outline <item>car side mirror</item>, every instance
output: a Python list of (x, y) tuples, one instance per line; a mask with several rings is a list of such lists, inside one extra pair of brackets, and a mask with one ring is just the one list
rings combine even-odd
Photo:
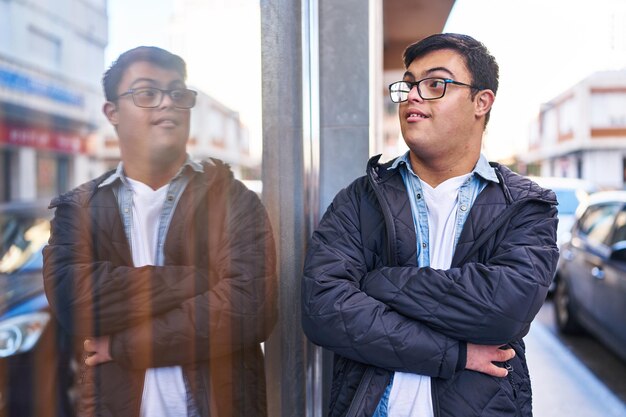
[(626, 262), (626, 240), (622, 241), (620, 241), (611, 246), (611, 252), (609, 257), (610, 259), (611, 260), (623, 262)]

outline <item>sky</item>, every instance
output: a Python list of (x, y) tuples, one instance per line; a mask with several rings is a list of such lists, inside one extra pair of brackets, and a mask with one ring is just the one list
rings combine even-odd
[[(262, 142), (261, 97), (260, 14), (259, 0), (186, 0), (198, 7), (192, 14), (182, 7), (184, 0), (108, 0), (109, 30), (109, 42), (105, 52), (105, 65), (106, 69), (124, 51), (140, 45), (159, 46), (179, 55), (186, 61), (188, 74), (187, 84), (191, 88), (203, 91), (233, 110), (238, 111), (243, 122), (249, 128), (251, 152), (259, 154)], [(180, 21), (176, 22), (171, 19), (176, 11)]]
[(622, 69), (626, 71), (626, 0), (457, 0), (443, 31), (468, 34), (484, 43), (500, 65), (500, 83), (489, 123), (485, 145), (485, 152), (490, 159), (498, 159), (526, 150), (530, 121), (537, 116), (541, 103), (546, 103), (596, 71)]
[(173, 11), (173, 0), (108, 0), (109, 34), (109, 42), (105, 52), (105, 66), (108, 67), (112, 61), (124, 51), (135, 46), (146, 45), (164, 46), (168, 44), (167, 26)]
[[(457, 0), (443, 31), (469, 34), (485, 44), (500, 65), (500, 85), (485, 139), (485, 153), (489, 159), (501, 159), (526, 150), (530, 121), (538, 114), (541, 103), (547, 102), (596, 71), (626, 69), (626, 0)], [(185, 17), (189, 23), (186, 27), (195, 29), (196, 33), (184, 31), (189, 45), (186, 50), (178, 50), (167, 33), (175, 6), (175, 0), (109, 0), (109, 44), (105, 52), (106, 68), (123, 51), (142, 44), (161, 46), (181, 55), (187, 60), (189, 71), (189, 85), (200, 89), (237, 111), (250, 129), (252, 143), (260, 144), (261, 120), (260, 32), (258, 0), (204, 0), (196, 3), (210, 5), (203, 15)], [(248, 54), (245, 60), (240, 57), (241, 50)]]

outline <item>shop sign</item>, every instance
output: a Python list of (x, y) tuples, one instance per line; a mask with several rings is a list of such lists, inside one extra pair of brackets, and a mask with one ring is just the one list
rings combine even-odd
[(0, 68), (0, 85), (12, 89), (35, 95), (42, 96), (63, 103), (81, 107), (84, 105), (84, 97), (81, 95), (40, 79), (35, 79), (23, 74), (18, 73), (4, 68)]
[(0, 124), (0, 143), (16, 146), (25, 147), (30, 147), (38, 149), (54, 151), (73, 154), (86, 153), (86, 140), (79, 135), (73, 132), (64, 132), (34, 127)]

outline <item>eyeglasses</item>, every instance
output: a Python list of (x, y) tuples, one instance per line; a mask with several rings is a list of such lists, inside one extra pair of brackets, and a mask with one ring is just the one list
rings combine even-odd
[(426, 78), (421, 80), (413, 82), (411, 81), (401, 81), (395, 82), (389, 85), (389, 89), (391, 100), (395, 103), (400, 103), (408, 100), (408, 96), (413, 87), (416, 86), (419, 96), (424, 100), (433, 100), (441, 98), (445, 95), (447, 85), (452, 84), (469, 87), (477, 90), (481, 90), (481, 88), (450, 79), (440, 78)]
[(189, 89), (175, 89), (167, 90), (151, 87), (146, 87), (144, 88), (130, 89), (126, 92), (119, 95), (118, 98), (132, 94), (132, 98), (135, 105), (142, 108), (156, 108), (161, 104), (165, 94), (167, 94), (171, 99), (175, 108), (188, 109), (195, 107), (197, 92)]

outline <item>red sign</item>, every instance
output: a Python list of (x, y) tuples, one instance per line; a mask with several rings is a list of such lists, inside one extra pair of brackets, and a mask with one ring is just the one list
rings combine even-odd
[(12, 125), (0, 123), (0, 143), (17, 146), (48, 150), (72, 154), (82, 154), (86, 153), (86, 139), (74, 132), (65, 132), (36, 127)]

